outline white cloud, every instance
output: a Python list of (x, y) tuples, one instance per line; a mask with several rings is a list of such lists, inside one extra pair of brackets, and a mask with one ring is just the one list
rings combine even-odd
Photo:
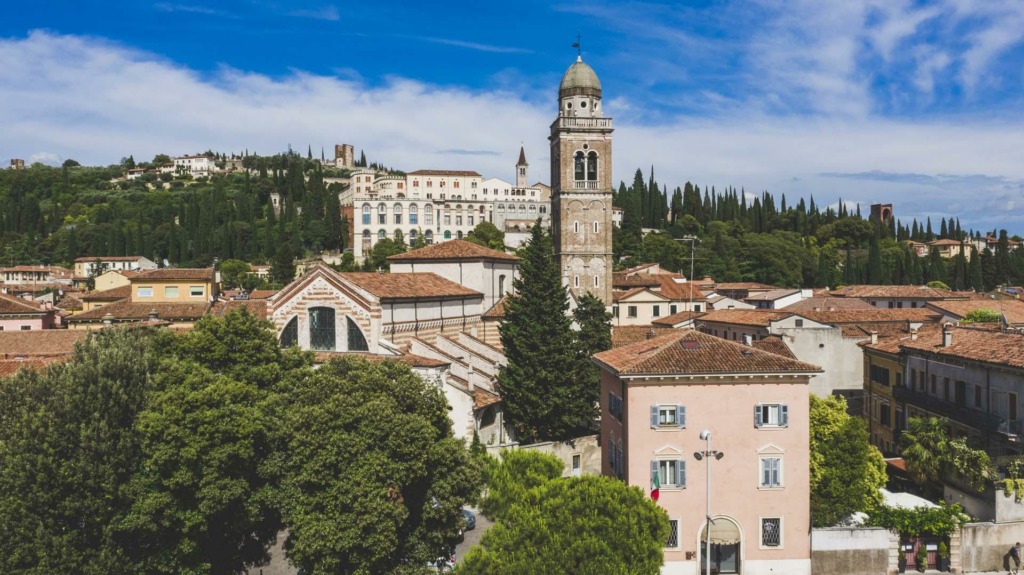
[[(402, 169), (474, 169), (488, 177), (511, 179), (520, 143), (525, 144), (532, 180), (548, 181), (548, 128), (556, 112), (553, 105), (557, 82), (546, 99), (507, 90), (476, 91), (392, 77), (380, 86), (368, 86), (358, 79), (323, 76), (298, 71), (279, 79), (227, 67), (206, 77), (160, 57), (100, 40), (36, 32), (24, 39), (0, 39), (0, 154), (0, 158), (28, 157), (45, 151), (54, 161), (69, 157), (86, 164), (110, 164), (131, 153), (139, 161), (160, 153), (178, 155), (206, 150), (276, 153), (291, 145), (298, 150), (351, 143), (373, 160)], [(689, 180), (701, 186), (745, 188), (750, 193), (786, 194), (789, 204), (813, 194), (819, 206), (837, 201), (894, 203), (898, 216), (959, 215), (964, 226), (985, 229), (1003, 225), (1024, 233), (1024, 216), (1008, 210), (1024, 205), (1024, 169), (1018, 151), (1024, 148), (1024, 125), (1018, 120), (984, 121), (961, 117), (947, 122), (882, 119), (860, 115), (771, 117), (754, 108), (719, 117), (670, 117), (655, 125), (643, 124), (637, 104), (611, 93), (606, 85), (607, 112), (616, 118), (614, 179), (630, 182), (635, 168), (654, 165), (658, 181), (674, 187)], [(553, 62), (551, 68), (560, 71), (565, 62)]]
[(340, 20), (340, 16), (339, 11), (336, 6), (330, 5), (315, 9), (310, 9), (296, 10), (288, 13), (291, 16), (307, 18), (329, 21), (336, 21)]

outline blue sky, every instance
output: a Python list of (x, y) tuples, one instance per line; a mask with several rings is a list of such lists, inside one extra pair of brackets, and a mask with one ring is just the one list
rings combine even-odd
[(22, 2), (5, 7), (0, 33), (0, 155), (53, 162), (68, 157), (87, 163), (111, 163), (128, 154), (147, 159), (156, 153), (181, 154), (206, 150), (272, 152), (350, 142), (373, 159), (403, 169), (431, 168), (473, 169), (509, 180), (520, 143), (526, 146), (533, 179), (548, 181), (547, 128), (554, 116), (557, 81), (576, 55), (570, 44), (581, 32), (585, 59), (597, 70), (604, 88), (606, 113), (616, 118), (614, 178), (629, 181), (635, 168), (654, 165), (657, 178), (672, 187), (686, 182), (805, 197), (813, 193), (818, 203), (892, 201), (899, 218), (958, 215), (965, 226), (1024, 233), (1024, 2), (969, 0), (770, 1), (433, 3), (429, 2), (80, 2)]

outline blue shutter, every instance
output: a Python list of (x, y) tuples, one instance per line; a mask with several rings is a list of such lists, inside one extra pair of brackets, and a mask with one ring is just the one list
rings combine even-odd
[(658, 405), (651, 405), (651, 427), (655, 429), (659, 428), (659, 418), (658, 409), (659, 411)]
[(756, 428), (760, 428), (762, 425), (762, 415), (760, 403), (754, 406), (754, 423)]
[(676, 405), (676, 420), (679, 427), (686, 427), (686, 410), (685, 406), (681, 405)]
[(677, 487), (684, 488), (686, 487), (686, 460), (682, 459), (677, 460)]
[(780, 406), (780, 426), (784, 427), (788, 426), (788, 406), (784, 404)]

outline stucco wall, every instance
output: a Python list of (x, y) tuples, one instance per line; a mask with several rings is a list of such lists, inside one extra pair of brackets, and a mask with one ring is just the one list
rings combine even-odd
[(574, 456), (580, 456), (580, 466), (578, 474), (589, 474), (596, 475), (601, 473), (601, 449), (598, 443), (598, 435), (593, 435), (575, 439), (571, 442), (546, 442), (522, 446), (520, 448), (554, 455), (565, 463), (562, 474), (564, 478), (574, 475), (572, 465)]
[[(1016, 542), (1024, 540), (1024, 522), (994, 524), (992, 523), (971, 523), (964, 526), (961, 532), (960, 543), (960, 567), (959, 573), (1007, 571), (1009, 566), (1008, 559), (1008, 553), (1011, 546)], [(954, 559), (953, 568), (958, 567)]]
[(827, 397), (837, 390), (863, 389), (863, 351), (856, 343), (861, 340), (850, 338), (844, 338), (840, 328), (793, 328), (776, 331), (784, 336), (784, 340), (799, 360), (820, 366), (825, 371), (811, 380), (810, 392), (820, 397)]
[(811, 535), (811, 561), (813, 575), (877, 575), (895, 572), (898, 537), (884, 528), (859, 528), (833, 528), (813, 529)]

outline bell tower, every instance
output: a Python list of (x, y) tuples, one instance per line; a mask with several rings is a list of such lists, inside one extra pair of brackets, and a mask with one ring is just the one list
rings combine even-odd
[(563, 75), (559, 90), (559, 112), (550, 129), (552, 204), (552, 229), (553, 241), (564, 283), (577, 298), (588, 291), (601, 299), (607, 307), (612, 305), (612, 130), (612, 119), (604, 116), (601, 106), (602, 92), (596, 73), (579, 56)]

